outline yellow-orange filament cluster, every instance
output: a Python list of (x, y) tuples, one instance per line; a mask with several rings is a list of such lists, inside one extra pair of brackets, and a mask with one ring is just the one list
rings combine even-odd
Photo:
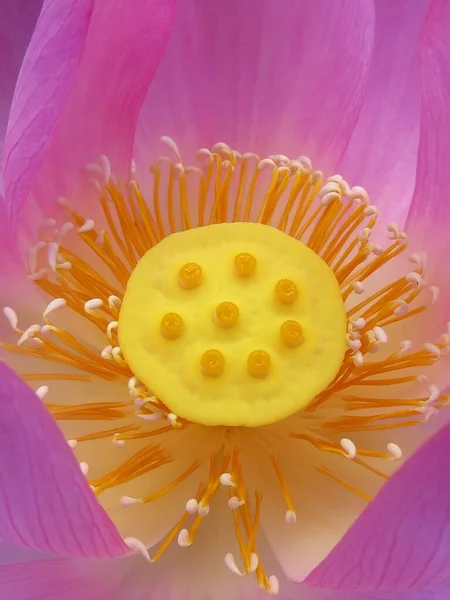
[(184, 265), (180, 270), (178, 276), (178, 281), (180, 286), (185, 289), (190, 290), (194, 289), (200, 286), (203, 280), (203, 274), (201, 266), (196, 263), (191, 262)]
[(301, 345), (304, 339), (303, 330), (301, 324), (293, 320), (289, 320), (282, 323), (280, 327), (280, 337), (283, 344), (290, 348), (295, 348)]
[(270, 355), (266, 352), (262, 350), (257, 350), (250, 353), (247, 360), (247, 369), (250, 376), (257, 379), (262, 379), (266, 378), (269, 374), (271, 367), (271, 360)]
[(275, 294), (277, 299), (281, 304), (290, 305), (294, 303), (297, 299), (299, 293), (297, 285), (292, 280), (288, 279), (282, 279), (278, 281), (275, 287)]
[(240, 277), (246, 278), (251, 276), (255, 273), (257, 265), (256, 258), (252, 254), (246, 253), (240, 253), (235, 257), (234, 261), (234, 265), (236, 274)]
[(162, 336), (169, 340), (174, 340), (180, 337), (184, 330), (184, 323), (182, 317), (176, 313), (172, 312), (164, 315), (161, 320), (160, 331)]
[[(349, 349), (333, 382), (309, 404), (305, 411), (274, 432), (273, 439), (295, 439), (298, 444), (310, 444), (319, 458), (337, 454), (347, 461), (339, 440), (360, 431), (368, 441), (374, 432), (422, 424), (427, 410), (439, 410), (450, 401), (447, 395), (417, 384), (417, 375), (426, 372), (448, 349), (448, 339), (442, 338), (426, 346), (393, 348), (377, 355), (373, 329), (402, 322), (406, 330), (410, 319), (424, 311), (429, 303), (425, 285), (420, 284), (425, 268), (414, 263), (412, 277), (404, 273), (387, 280), (379, 289), (355, 298), (370, 277), (407, 249), (407, 239), (399, 233), (378, 248), (370, 238), (377, 219), (377, 211), (362, 194), (350, 193), (340, 177), (324, 181), (322, 173), (304, 162), (270, 160), (271, 173), (267, 184), (267, 165), (260, 170), (261, 157), (249, 153), (240, 155), (223, 145), (203, 154), (201, 162), (192, 169), (179, 169), (178, 158), (171, 164), (161, 160), (150, 169), (154, 180), (153, 196), (147, 201), (135, 179), (123, 188), (112, 178), (100, 183), (99, 201), (106, 225), (104, 229), (67, 206), (70, 219), (92, 260), (70, 248), (70, 240), (48, 234), (42, 239), (29, 270), (32, 280), (53, 299), (65, 299), (68, 312), (73, 311), (105, 336), (105, 348), (94, 349), (77, 334), (52, 325), (52, 315), (45, 317), (46, 330), (37, 327), (29, 331), (15, 327), (21, 343), (3, 343), (2, 349), (56, 366), (45, 372), (38, 368), (20, 374), (25, 381), (47, 383), (51, 389), (53, 381), (86, 386), (85, 398), (90, 398), (90, 384), (117, 382), (124, 390), (120, 401), (62, 400), (44, 403), (62, 428), (70, 426), (70, 438), (80, 444), (97, 439), (99, 453), (110, 452), (111, 442), (136, 444), (136, 452), (125, 460), (118, 455), (118, 466), (90, 482), (101, 502), (102, 492), (128, 482), (179, 458), (165, 450), (165, 441), (200, 426), (172, 416), (168, 407), (136, 379), (121, 354), (115, 327), (127, 281), (140, 258), (169, 234), (199, 226), (224, 222), (253, 221), (273, 226), (304, 243), (327, 263), (335, 274), (344, 301), (352, 300), (347, 312), (349, 328)], [(231, 512), (234, 528), (246, 572), (250, 572), (252, 553), (257, 553), (257, 536), (262, 496), (260, 490), (247, 490), (238, 432), (231, 432), (233, 442), (226, 442), (218, 433), (216, 453), (211, 457), (208, 479), (201, 479), (194, 499), (203, 507), (210, 503), (219, 487), (221, 474), (229, 470), (234, 486), (229, 488), (230, 499), (236, 497), (243, 504)], [(374, 460), (391, 460), (387, 452), (376, 444), (369, 449), (358, 447), (356, 455), (348, 464), (384, 481), (388, 475), (373, 466)], [(205, 377), (219, 377), (225, 370), (225, 358), (218, 350), (210, 349), (198, 361)], [(272, 367), (269, 354), (258, 349), (247, 358), (247, 374), (258, 379), (268, 376)], [(186, 291), (200, 286), (203, 280), (202, 268), (197, 263), (187, 263), (178, 272), (178, 285)], [(301, 323), (286, 321), (280, 325), (280, 339), (287, 347), (295, 347), (304, 341)], [(300, 292), (294, 282), (284, 278), (274, 286), (275, 300), (286, 306), (296, 301)], [(255, 275), (258, 263), (253, 254), (239, 253), (230, 267), (239, 278)], [(272, 463), (288, 510), (295, 511), (287, 480), (271, 450), (260, 457)], [(161, 335), (173, 340), (184, 331), (181, 316), (170, 312), (161, 319)], [(187, 524), (192, 515), (184, 511), (153, 557), (159, 558)], [(199, 468), (196, 460), (161, 491), (150, 490), (143, 500), (150, 501), (168, 492)], [(371, 497), (325, 466), (317, 466), (317, 472), (369, 501)], [(255, 573), (260, 586), (270, 590), (270, 583), (260, 559)], [(161, 426), (136, 417), (136, 403), (142, 403), (141, 416), (164, 415)], [(198, 512), (187, 534), (192, 544), (203, 518)], [(93, 299), (101, 300), (101, 308), (88, 312), (84, 304)], [(56, 261), (48, 265), (49, 250), (57, 252)], [(315, 429), (311, 429), (311, 414), (317, 417)], [(350, 345), (356, 340), (359, 347), (355, 352)], [(82, 425), (84, 421), (90, 426), (90, 434)], [(190, 192), (189, 179), (196, 180)], [(331, 201), (327, 189), (334, 188)], [(73, 429), (80, 423), (79, 436)], [(160, 442), (147, 444), (149, 438)]]
[(239, 309), (237, 305), (231, 302), (222, 302), (217, 306), (215, 310), (213, 319), (216, 325), (222, 328), (227, 329), (234, 327), (237, 323), (239, 318)]
[(202, 373), (207, 377), (215, 378), (220, 376), (223, 374), (225, 366), (225, 359), (223, 355), (220, 351), (214, 349), (210, 349), (205, 352), (201, 357), (201, 365)]

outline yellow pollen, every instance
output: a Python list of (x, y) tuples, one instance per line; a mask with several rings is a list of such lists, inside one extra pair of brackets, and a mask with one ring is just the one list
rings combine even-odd
[(181, 336), (184, 329), (184, 325), (182, 317), (176, 313), (166, 313), (161, 320), (160, 332), (162, 336), (169, 340), (174, 340)]
[(223, 374), (225, 366), (225, 359), (223, 355), (220, 351), (213, 349), (205, 351), (201, 358), (201, 365), (202, 373), (207, 377), (215, 378), (219, 377)]
[(194, 289), (201, 285), (203, 278), (203, 274), (201, 266), (199, 264), (192, 262), (184, 265), (180, 270), (178, 276), (178, 281), (180, 286), (185, 289), (190, 290)]
[(235, 257), (234, 262), (235, 270), (236, 274), (240, 277), (250, 277), (255, 273), (257, 264), (256, 258), (252, 254), (246, 253), (240, 253)]
[[(300, 242), (274, 228), (258, 223), (239, 223), (235, 222), (201, 227), (167, 236), (141, 258), (130, 276), (118, 319), (118, 344), (125, 360), (135, 376), (177, 416), (188, 421), (210, 425), (255, 427), (279, 421), (309, 404), (332, 381), (341, 365), (346, 348), (346, 317), (339, 287), (333, 272), (318, 256)], [(186, 325), (183, 335), (177, 339), (176, 349), (155, 334), (160, 324), (154, 321), (169, 308), (177, 314), (182, 314)], [(208, 278), (195, 294), (189, 294), (175, 282), (182, 258), (201, 265)], [(249, 280), (236, 276), (229, 266), (244, 244), (264, 268), (264, 278), (256, 276)], [(280, 342), (280, 324), (286, 319), (301, 322), (308, 335), (294, 353)], [(285, 277), (281, 286), (290, 302), (298, 285), (302, 290), (302, 301), (289, 304), (273, 303), (273, 283), (279, 276), (281, 264)], [(226, 370), (223, 360), (203, 358), (199, 369), (199, 360), (206, 348), (212, 348), (226, 357)], [(224, 294), (235, 301), (220, 302)], [(232, 327), (239, 317), (240, 327)], [(209, 316), (213, 307), (213, 324)]]
[(283, 304), (288, 305), (293, 304), (297, 300), (298, 294), (298, 289), (296, 284), (292, 280), (288, 279), (282, 279), (276, 284), (275, 289), (275, 293), (278, 301)]
[(281, 341), (287, 346), (291, 348), (295, 348), (301, 345), (304, 339), (302, 326), (297, 321), (289, 320), (282, 323), (280, 327), (280, 333)]
[(247, 369), (250, 376), (254, 378), (261, 379), (266, 378), (270, 372), (271, 364), (271, 360), (270, 355), (266, 352), (261, 350), (257, 350), (252, 352), (248, 357), (247, 362)]
[(222, 328), (227, 329), (231, 328), (235, 326), (238, 320), (239, 316), (239, 309), (237, 305), (231, 302), (221, 302), (217, 307), (214, 314), (214, 320), (215, 324)]

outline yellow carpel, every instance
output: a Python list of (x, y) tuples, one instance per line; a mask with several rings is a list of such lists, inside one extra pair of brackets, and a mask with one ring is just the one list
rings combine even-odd
[(248, 253), (240, 253), (235, 257), (234, 262), (235, 270), (236, 274), (240, 277), (250, 277), (255, 273), (257, 264), (256, 259), (254, 256)]
[[(325, 262), (305, 245), (282, 232), (265, 224), (236, 222), (212, 225), (169, 235), (143, 256), (130, 276), (119, 315), (118, 335), (121, 351), (134, 375), (177, 416), (188, 421), (214, 426), (260, 426), (278, 421), (307, 406), (333, 379), (341, 366), (346, 348), (346, 316), (337, 280)], [(183, 329), (175, 344), (168, 342), (161, 333), (161, 315), (182, 314)], [(230, 266), (243, 249), (254, 258), (258, 266), (251, 278), (238, 276)], [(197, 265), (201, 271), (189, 268), (189, 272), (202, 272), (199, 285), (189, 290), (180, 283), (180, 266)], [(282, 286), (288, 302), (280, 300), (274, 290), (278, 282), (291, 282)], [(279, 325), (290, 321), (298, 323), (283, 334)]]

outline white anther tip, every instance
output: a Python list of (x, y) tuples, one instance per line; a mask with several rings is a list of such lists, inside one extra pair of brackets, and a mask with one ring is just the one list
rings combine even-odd
[(355, 282), (353, 285), (353, 290), (356, 294), (360, 294), (364, 293), (364, 286), (362, 282)]
[(45, 386), (40, 386), (35, 392), (38, 397), (38, 398), (42, 400), (45, 397), (49, 390), (48, 386), (47, 386), (43, 385)]
[(401, 449), (397, 444), (390, 442), (392, 443), (388, 443), (386, 447), (388, 452), (394, 460), (398, 460), (398, 459), (402, 458), (403, 454)]
[(132, 550), (140, 553), (145, 557), (148, 562), (152, 562), (152, 559), (151, 559), (147, 549), (143, 543), (143, 542), (136, 538), (132, 537), (128, 537), (123, 539), (124, 543)]
[(295, 511), (291, 510), (287, 510), (285, 514), (285, 520), (287, 524), (292, 525), (290, 524), (295, 524), (297, 519)]
[(225, 564), (229, 569), (231, 572), (239, 576), (244, 576), (244, 572), (243, 574), (238, 568), (235, 561), (233, 554), (230, 552), (225, 555), (224, 560)]
[(236, 487), (236, 484), (233, 482), (231, 474), (226, 472), (226, 473), (221, 474), (220, 478), (219, 479), (221, 485), (223, 486)]
[(120, 503), (122, 507), (127, 507), (138, 503), (142, 503), (142, 501), (140, 498), (136, 498), (128, 496), (122, 496), (120, 499)]
[(374, 335), (378, 342), (383, 343), (387, 343), (388, 339), (388, 336), (386, 332), (382, 327), (376, 326), (373, 329)]
[(94, 298), (89, 300), (84, 303), (84, 308), (85, 312), (90, 313), (95, 310), (100, 308), (103, 304), (102, 300), (98, 298)]
[(356, 457), (357, 450), (355, 445), (351, 440), (347, 438), (343, 438), (342, 440), (341, 438), (340, 444), (342, 448), (345, 452), (345, 456), (350, 459), (352, 459)]
[(200, 503), (198, 506), (198, 515), (201, 517), (205, 517), (209, 515), (210, 509), (209, 505), (204, 505)]
[(84, 224), (77, 229), (78, 233), (85, 233), (89, 232), (93, 230), (95, 226), (95, 222), (91, 219), (87, 219), (84, 223)]
[(279, 594), (280, 585), (279, 587), (279, 582), (276, 576), (273, 575), (268, 578), (269, 590), (268, 590), (270, 594), (275, 595)]
[(425, 350), (426, 350), (430, 353), (436, 356), (440, 356), (441, 352), (441, 351), (437, 345), (430, 343), (425, 343), (424, 346)]
[[(71, 449), (75, 449), (78, 445), (78, 441), (75, 439), (71, 439), (67, 440), (67, 443)], [(81, 465), (80, 463), (80, 467), (81, 469)]]
[(235, 510), (241, 506), (245, 503), (245, 501), (236, 496), (231, 496), (228, 501), (228, 505), (231, 510)]
[(80, 462), (79, 465), (80, 469), (84, 476), (85, 476), (88, 474), (89, 470), (89, 466), (87, 462)]
[(191, 542), (189, 534), (189, 531), (186, 529), (181, 529), (179, 533), (177, 538), (177, 542), (180, 547), (186, 547), (190, 546), (192, 542)]
[(12, 328), (16, 331), (18, 331), (17, 327), (18, 323), (18, 317), (15, 311), (10, 307), (4, 307), (3, 309), (3, 313), (6, 318), (9, 322)]
[(45, 318), (52, 312), (58, 309), (65, 307), (67, 304), (66, 300), (62, 298), (56, 298), (49, 303), (45, 310), (43, 314), (44, 319)]
[(357, 367), (362, 366), (364, 362), (364, 358), (362, 353), (360, 351), (356, 351), (358, 352), (355, 352), (352, 358), (353, 360), (353, 364)]
[(198, 502), (195, 498), (191, 498), (186, 502), (185, 509), (189, 514), (196, 514), (198, 510)]
[(250, 573), (251, 573), (255, 572), (258, 567), (259, 563), (259, 558), (257, 554), (253, 552), (250, 555), (250, 565), (248, 571)]

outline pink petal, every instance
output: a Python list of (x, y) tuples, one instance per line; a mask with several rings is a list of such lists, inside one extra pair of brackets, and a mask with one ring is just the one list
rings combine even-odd
[(52, 418), (39, 399), (4, 363), (0, 363), (0, 537), (7, 542), (54, 554), (89, 557), (118, 557), (128, 552), (114, 526), (100, 506), (85, 480), (71, 451)]
[(450, 205), (447, 192), (450, 184), (450, 115), (449, 111), (450, 95), (450, 38), (448, 34), (450, 26), (450, 4), (444, 0), (433, 0), (424, 28), (421, 44), (422, 82), (422, 95), (423, 103), (417, 179), (416, 186), (406, 225), (414, 251), (421, 249), (427, 252), (429, 267), (427, 281), (440, 287), (439, 310), (433, 311), (437, 318), (429, 319), (427, 324), (430, 340), (434, 335), (442, 333), (446, 323), (449, 319), (450, 283), (450, 271), (448, 267), (448, 227), (450, 220)]
[(391, 479), (337, 546), (306, 580), (307, 585), (347, 590), (400, 590), (450, 586), (450, 564), (448, 560), (448, 550), (450, 546), (450, 480), (448, 476), (448, 458), (450, 451), (450, 426), (446, 426), (419, 450)]
[(133, 596), (127, 595), (127, 588), (131, 587), (128, 582), (124, 583), (126, 577), (137, 558), (130, 559), (108, 560), (52, 559), (0, 567), (0, 587), (2, 594), (2, 598), (14, 598), (18, 600), (81, 600), (100, 600), (104, 599), (113, 600), (120, 600), (124, 598), (128, 600), (134, 600)]
[(100, 154), (107, 154), (117, 175), (121, 176), (129, 170), (136, 122), (141, 104), (160, 59), (171, 27), (173, 11), (173, 0), (137, 0), (131, 3), (119, 1), (96, 2), (92, 10), (92, 0), (73, 0), (64, 3), (48, 0), (26, 56), (14, 100), (6, 144), (5, 173), (5, 195), (14, 220), (17, 216), (31, 189), (35, 198), (47, 216), (55, 211), (57, 196), (75, 194), (79, 189), (80, 181), (86, 178), (84, 170), (86, 163), (98, 161)]
[[(334, 2), (286, 0), (281, 10), (279, 4), (270, 0), (211, 2), (207, 0), (182, 1), (177, 8), (174, 30), (165, 55), (151, 87), (140, 118), (136, 156), (145, 165), (160, 135), (168, 135), (176, 140), (183, 154), (191, 154), (200, 147), (224, 141), (241, 151), (254, 151), (260, 154), (282, 153), (295, 157), (301, 154), (309, 155), (318, 168), (325, 170), (334, 168), (349, 140), (362, 103), (372, 48), (374, 19), (372, 2), (344, 0)], [(162, 154), (158, 145), (156, 152)]]
[(15, 91), (5, 142), (3, 162), (5, 195), (9, 211), (15, 220), (28, 194), (34, 178), (41, 165), (51, 137), (58, 122), (62, 106), (66, 100), (82, 53), (91, 17), (93, 0), (72, 1), (60, 3), (55, 0), (46, 0), (25, 57)]
[(0, 56), (4, 57), (0, 64), (0, 152), (2, 147), (11, 102), (17, 78), (24, 54), (37, 20), (42, 2), (41, 0), (27, 0), (19, 2), (15, 0), (3, 0), (2, 5), (0, 25)]
[(368, 78), (368, 88), (360, 116), (348, 148), (338, 169), (351, 184), (365, 186), (371, 197), (371, 201), (383, 210), (380, 216), (384, 223), (392, 221), (404, 224), (413, 192), (416, 170), (421, 108), (419, 50), (419, 37), (430, 0), (417, 0), (412, 11), (410, 0), (375, 1), (376, 26), (373, 59)]

